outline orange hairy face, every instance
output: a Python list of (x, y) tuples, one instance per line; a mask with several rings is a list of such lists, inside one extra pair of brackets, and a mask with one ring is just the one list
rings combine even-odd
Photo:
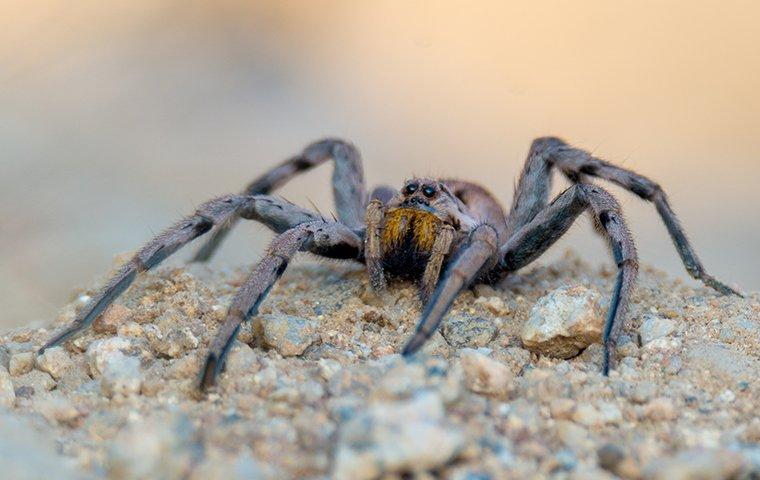
[(389, 252), (403, 246), (408, 237), (411, 241), (412, 246), (421, 252), (431, 252), (438, 232), (443, 222), (434, 214), (423, 210), (410, 208), (397, 208), (386, 213), (382, 234), (383, 251)]

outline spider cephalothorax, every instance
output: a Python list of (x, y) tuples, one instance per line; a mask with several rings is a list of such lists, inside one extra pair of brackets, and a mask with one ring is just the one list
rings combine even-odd
[[(201, 376), (201, 388), (209, 388), (223, 367), (225, 356), (242, 323), (256, 313), (259, 306), (298, 250), (330, 258), (350, 260), (366, 264), (372, 288), (381, 293), (386, 286), (386, 276), (418, 280), (425, 307), (415, 333), (403, 349), (404, 356), (415, 353), (434, 332), (460, 291), (475, 282), (494, 282), (528, 265), (559, 239), (581, 213), (589, 211), (609, 244), (618, 273), (604, 330), (604, 374), (608, 372), (638, 269), (636, 250), (619, 205), (611, 194), (591, 182), (592, 177), (610, 181), (655, 204), (689, 274), (723, 294), (740, 294), (706, 273), (669, 204), (662, 187), (647, 178), (604, 161), (555, 137), (535, 139), (518, 183), (510, 211), (506, 214), (491, 194), (478, 185), (464, 181), (417, 178), (409, 181), (398, 191), (382, 186), (367, 195), (359, 151), (350, 143), (335, 139), (319, 140), (254, 181), (240, 195), (227, 195), (206, 202), (192, 215), (163, 232), (135, 254), (77, 316), (73, 322), (42, 347), (40, 351), (60, 343), (89, 326), (132, 282), (138, 273), (151, 269), (193, 239), (211, 231), (211, 238), (197, 254), (195, 261), (207, 261), (236, 222), (241, 218), (261, 222), (278, 234), (233, 300), (224, 323), (211, 346)], [(298, 173), (330, 160), (334, 160), (333, 187), (338, 218), (333, 221), (269, 194)], [(554, 166), (567, 177), (573, 185), (550, 202), (548, 200)]]

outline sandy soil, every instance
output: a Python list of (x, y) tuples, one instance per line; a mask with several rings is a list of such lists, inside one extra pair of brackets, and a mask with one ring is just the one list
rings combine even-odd
[(608, 297), (616, 273), (611, 268), (591, 269), (570, 253), (556, 263), (526, 271), (496, 288), (480, 286), (460, 295), (444, 328), (415, 360), (406, 362), (397, 353), (418, 319), (420, 305), (411, 285), (396, 284), (380, 300), (369, 294), (363, 270), (345, 265), (302, 263), (289, 269), (261, 308), (261, 315), (243, 327), (216, 392), (199, 399), (196, 392), (197, 373), (204, 354), (246, 269), (219, 271), (204, 267), (166, 268), (142, 277), (88, 333), (36, 359), (30, 354), (58, 326), (71, 320), (93, 290), (80, 291), (51, 325), (13, 330), (0, 336), (0, 411), (0, 468), (18, 478), (48, 477), (53, 467), (60, 478), (453, 478), (758, 478), (760, 463), (760, 295), (753, 293), (744, 299), (719, 296), (703, 288), (693, 288), (650, 268), (643, 268), (618, 353), (618, 366), (607, 379), (600, 374), (601, 348), (596, 343), (569, 361), (544, 357), (523, 348), (519, 334), (539, 298), (561, 287), (580, 285)]

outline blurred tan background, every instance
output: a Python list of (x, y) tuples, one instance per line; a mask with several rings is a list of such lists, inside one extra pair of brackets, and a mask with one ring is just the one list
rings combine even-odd
[[(532, 137), (554, 133), (663, 183), (710, 272), (747, 290), (760, 289), (760, 92), (760, 4), (752, 1), (414, 2), (285, 2), (133, 0), (51, 1), (4, 0), (0, 8), (0, 327), (48, 319), (69, 300), (73, 287), (85, 285), (108, 268), (115, 254), (133, 249), (211, 195), (239, 190), (248, 180), (321, 135), (338, 135), (351, 139), (363, 150), (369, 182), (398, 184), (411, 173), (459, 176), (481, 181), (507, 203)], [(687, 279), (676, 253), (653, 208), (618, 190), (635, 232), (642, 260)], [(217, 266), (256, 261), (269, 234), (260, 227), (240, 227), (213, 263)], [(281, 192), (293, 201), (330, 211), (329, 168), (324, 167), (291, 183)], [(575, 247), (592, 263), (607, 261), (605, 250), (584, 218), (551, 254)], [(175, 262), (187, 258), (192, 245)]]

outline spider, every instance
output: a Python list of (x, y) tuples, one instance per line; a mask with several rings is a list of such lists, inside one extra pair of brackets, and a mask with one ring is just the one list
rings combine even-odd
[[(452, 179), (415, 178), (405, 182), (399, 191), (383, 185), (367, 195), (360, 152), (351, 143), (338, 139), (323, 139), (312, 144), (252, 182), (241, 194), (221, 196), (202, 204), (192, 216), (187, 217), (154, 238), (127, 262), (76, 316), (72, 323), (54, 336), (39, 352), (59, 344), (85, 329), (132, 283), (138, 273), (152, 269), (187, 243), (211, 231), (209, 239), (192, 260), (200, 262), (208, 261), (239, 219), (259, 221), (278, 234), (235, 296), (222, 325), (211, 345), (199, 378), (201, 391), (213, 386), (224, 365), (225, 357), (242, 323), (257, 313), (260, 304), (298, 251), (307, 251), (322, 257), (355, 261), (366, 265), (372, 290), (383, 292), (390, 277), (417, 281), (424, 308), (415, 331), (402, 350), (405, 357), (416, 353), (436, 330), (458, 294), (475, 282), (494, 283), (534, 261), (565, 233), (582, 212), (589, 211), (597, 228), (608, 242), (618, 272), (603, 333), (603, 372), (606, 376), (613, 364), (612, 356), (639, 268), (634, 242), (615, 197), (590, 181), (594, 177), (614, 183), (655, 205), (689, 274), (722, 294), (742, 294), (707, 274), (681, 227), (661, 186), (649, 179), (598, 158), (553, 136), (533, 140), (508, 214), (485, 188), (473, 183)], [(334, 166), (332, 182), (337, 218), (332, 220), (269, 194), (299, 173), (332, 159)], [(556, 168), (573, 184), (549, 203), (552, 170)]]

